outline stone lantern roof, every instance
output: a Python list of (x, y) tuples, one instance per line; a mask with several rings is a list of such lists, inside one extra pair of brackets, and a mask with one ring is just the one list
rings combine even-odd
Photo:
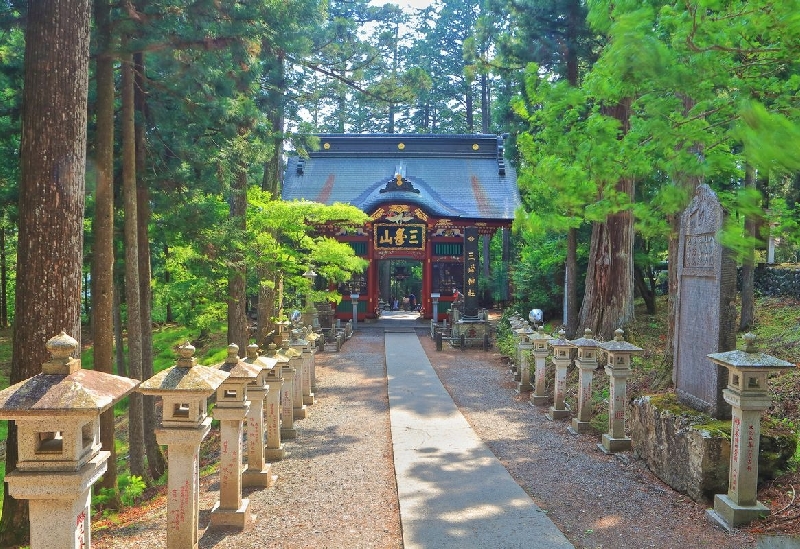
[(571, 341), (572, 345), (579, 348), (584, 347), (600, 347), (600, 342), (596, 340), (591, 338), (592, 332), (590, 328), (586, 328), (584, 333), (584, 337), (579, 338)]
[(261, 372), (261, 368), (254, 363), (250, 363), (238, 357), (238, 345), (231, 343), (227, 349), (227, 356), (225, 361), (217, 367), (220, 371), (230, 374), (225, 381), (231, 382), (238, 381), (246, 383), (256, 379)]
[(196, 348), (188, 342), (179, 348), (179, 357), (175, 365), (160, 372), (142, 383), (139, 388), (140, 392), (151, 395), (171, 395), (177, 392), (190, 394), (212, 394), (229, 375), (229, 373), (215, 368), (197, 365), (197, 359), (193, 356)]
[(273, 343), (269, 344), (267, 353), (265, 356), (268, 358), (276, 360), (276, 363), (285, 364), (289, 362), (289, 358), (282, 354), (277, 352), (277, 346)]
[(623, 339), (624, 331), (619, 327), (615, 332), (615, 336), (613, 340), (607, 342), (599, 343), (598, 346), (607, 352), (618, 354), (637, 354), (643, 352), (643, 349), (628, 342)]
[(77, 341), (62, 331), (59, 335), (50, 339), (46, 345), (52, 359), (42, 364), (42, 372), (28, 379), (0, 391), (0, 418), (9, 419), (56, 415), (63, 416), (74, 415), (99, 414), (136, 388), (140, 383), (136, 380), (96, 371), (81, 369), (81, 360), (70, 357), (78, 348)]
[(566, 339), (565, 334), (566, 336), (565, 332), (562, 328), (558, 333), (556, 337), (547, 341), (548, 344), (552, 347), (572, 347), (574, 346), (572, 342)]
[(792, 363), (777, 358), (758, 351), (755, 344), (756, 336), (751, 333), (743, 335), (745, 342), (745, 350), (736, 350), (720, 353), (715, 353), (707, 355), (713, 362), (722, 366), (730, 367), (742, 370), (775, 369), (783, 369), (795, 367)]

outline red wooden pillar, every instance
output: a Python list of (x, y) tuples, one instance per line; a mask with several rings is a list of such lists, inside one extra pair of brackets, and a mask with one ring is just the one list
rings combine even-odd
[(429, 237), (426, 241), (425, 256), (423, 264), (422, 296), (420, 296), (424, 309), (424, 318), (428, 319), (432, 318), (432, 310), (433, 310), (431, 297), (432, 287), (432, 256), (433, 244)]
[(367, 259), (369, 262), (369, 266), (367, 270), (367, 291), (368, 297), (366, 315), (367, 318), (376, 318), (375, 312), (378, 304), (378, 263), (375, 256), (375, 247), (371, 237), (367, 244)]

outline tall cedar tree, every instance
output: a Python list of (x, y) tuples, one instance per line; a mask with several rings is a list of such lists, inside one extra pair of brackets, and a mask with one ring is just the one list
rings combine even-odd
[[(88, 0), (64, 0), (59, 2), (32, 2), (28, 4), (25, 59), (26, 67), (23, 96), (23, 130), (21, 144), (21, 170), (17, 272), (27, 274), (17, 278), (12, 358), (11, 383), (17, 383), (38, 373), (42, 363), (48, 359), (45, 342), (63, 330), (80, 342), (81, 319), (80, 315), (83, 248), (83, 230), (87, 113), (90, 6)], [(27, 503), (9, 497), (6, 483), (2, 519), (0, 523), (0, 545), (7, 546), (24, 543), (29, 533)], [(9, 429), (6, 460), (6, 474), (14, 470), (18, 459), (16, 426), (12, 423)]]
[[(97, 49), (95, 75), (96, 86), (94, 163), (96, 168), (95, 213), (92, 225), (94, 240), (91, 271), (92, 289), (92, 305), (91, 309), (93, 333), (94, 365), (96, 370), (113, 374), (113, 344), (114, 340), (113, 325), (113, 308), (114, 304), (113, 279), (114, 252), (113, 245), (114, 217), (113, 183), (114, 151), (114, 78), (113, 59), (110, 53), (111, 30), (110, 25), (110, 3), (106, 0), (94, 0)], [(101, 415), (101, 441), (103, 450), (110, 452), (107, 469), (98, 485), (104, 488), (116, 489), (117, 469), (114, 436), (114, 411), (112, 407)]]

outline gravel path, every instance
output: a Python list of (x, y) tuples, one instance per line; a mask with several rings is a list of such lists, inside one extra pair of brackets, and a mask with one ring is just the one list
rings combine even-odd
[[(431, 338), (419, 338), (440, 379), (468, 421), (537, 505), (544, 509), (577, 548), (596, 549), (690, 548), (743, 549), (756, 547), (750, 535), (740, 532), (730, 535), (709, 525), (704, 516), (705, 508), (663, 485), (627, 453), (608, 457), (596, 448), (597, 437), (587, 435), (573, 436), (566, 433), (566, 421), (551, 422), (544, 415), (545, 409), (530, 406), (527, 396), (515, 395), (513, 379), (495, 352), (447, 350), (438, 353)], [(246, 532), (207, 530), (200, 539), (200, 548), (402, 548), (402, 535), (396, 492), (388, 412), (382, 330), (363, 329), (337, 353), (317, 354), (317, 403), (308, 407), (308, 418), (297, 421), (298, 439), (285, 442), (288, 458), (272, 466), (280, 478), (273, 488), (245, 491), (258, 518)], [(159, 498), (129, 523), (123, 514), (120, 524), (93, 531), (93, 546), (97, 548), (163, 548), (165, 544), (165, 512), (163, 498)], [(208, 525), (208, 513), (218, 496), (217, 474), (203, 479), (201, 499), (201, 529)]]

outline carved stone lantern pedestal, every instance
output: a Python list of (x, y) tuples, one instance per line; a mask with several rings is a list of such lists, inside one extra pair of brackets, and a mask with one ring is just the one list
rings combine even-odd
[(91, 547), (91, 487), (107, 470), (108, 451), (101, 451), (99, 415), (135, 388), (139, 381), (100, 372), (81, 369), (81, 361), (70, 357), (79, 347), (76, 340), (63, 332), (46, 343), (52, 359), (42, 364), (42, 373), (0, 391), (0, 419), (15, 420), (18, 431), (18, 455), (17, 468), (6, 475), (9, 493), (14, 498), (28, 500), (30, 529), (30, 548), (35, 549), (46, 548), (81, 549)]
[(517, 355), (519, 358), (519, 364), (515, 378), (518, 378), (517, 389), (515, 390), (519, 393), (531, 391), (532, 387), (530, 380), (530, 368), (529, 361), (531, 353), (534, 347), (531, 339), (529, 336), (533, 333), (518, 332), (519, 341), (517, 344)]
[(553, 404), (546, 416), (552, 420), (567, 418), (570, 416), (570, 411), (566, 405), (565, 400), (567, 371), (571, 362), (571, 358), (570, 354), (573, 347), (572, 343), (565, 339), (565, 332), (563, 329), (558, 332), (558, 338), (546, 341), (553, 351), (553, 356), (552, 360), (555, 366), (554, 399)]
[[(247, 386), (247, 397), (250, 403), (246, 419), (247, 445), (247, 468), (242, 474), (242, 487), (268, 487), (274, 484), (278, 476), (271, 473), (271, 465), (267, 462), (265, 453), (266, 445), (266, 430), (267, 426), (265, 406), (272, 387), (268, 381), (269, 375), (275, 368), (277, 360), (258, 356), (258, 345), (252, 343), (247, 349), (245, 361), (258, 369), (258, 377)], [(275, 391), (279, 394), (280, 389), (276, 387)]]
[(605, 370), (610, 380), (609, 405), (609, 430), (602, 438), (602, 443), (597, 445), (604, 453), (612, 453), (630, 450), (631, 446), (631, 439), (625, 435), (625, 419), (627, 380), (632, 374), (631, 366), (631, 356), (644, 352), (642, 349), (623, 340), (623, 329), (616, 329), (614, 340), (598, 345), (607, 353), (608, 361)]
[(792, 364), (757, 351), (755, 344), (756, 336), (749, 333), (744, 336), (746, 344), (744, 351), (737, 350), (707, 355), (714, 364), (728, 368), (728, 382), (723, 394), (725, 401), (732, 406), (731, 448), (730, 455), (729, 486), (727, 494), (717, 494), (714, 499), (714, 509), (707, 512), (710, 519), (728, 529), (746, 524), (757, 518), (769, 514), (769, 509), (757, 500), (758, 463), (760, 439), (760, 414), (771, 405), (772, 400), (768, 392), (767, 377), (770, 372), (792, 368)]
[(579, 371), (578, 406), (577, 417), (573, 418), (572, 423), (568, 430), (571, 434), (588, 433), (591, 429), (590, 422), (592, 413), (591, 406), (593, 372), (597, 367), (597, 355), (599, 342), (593, 339), (591, 330), (587, 328), (584, 333), (584, 337), (571, 341), (572, 346), (577, 347), (577, 357), (575, 361)]
[(163, 402), (161, 427), (156, 430), (157, 443), (168, 446), (167, 525), (167, 549), (197, 549), (199, 540), (199, 449), (202, 441), (210, 431), (211, 419), (207, 413), (207, 400), (230, 374), (214, 368), (197, 365), (197, 360), (194, 356), (195, 348), (187, 342), (179, 348), (179, 357), (175, 365), (164, 370), (142, 383), (138, 391), (146, 395), (161, 396)]
[(211, 526), (230, 526), (244, 529), (249, 525), (253, 517), (249, 510), (249, 499), (242, 497), (242, 479), (243, 469), (242, 460), (243, 424), (248, 415), (251, 403), (248, 399), (248, 384), (255, 382), (261, 373), (261, 368), (238, 358), (238, 345), (229, 344), (226, 361), (217, 367), (221, 371), (229, 374), (216, 391), (216, 403), (213, 409), (213, 417), (220, 422), (220, 435), (221, 443), (219, 476), (220, 480), (220, 496), (211, 513)]
[(536, 332), (532, 335), (531, 340), (533, 347), (533, 354), (535, 362), (533, 392), (530, 397), (531, 404), (537, 406), (546, 405), (549, 401), (549, 397), (546, 393), (546, 360), (548, 353), (548, 346), (547, 342), (549, 338), (544, 332), (544, 328), (541, 325)]

